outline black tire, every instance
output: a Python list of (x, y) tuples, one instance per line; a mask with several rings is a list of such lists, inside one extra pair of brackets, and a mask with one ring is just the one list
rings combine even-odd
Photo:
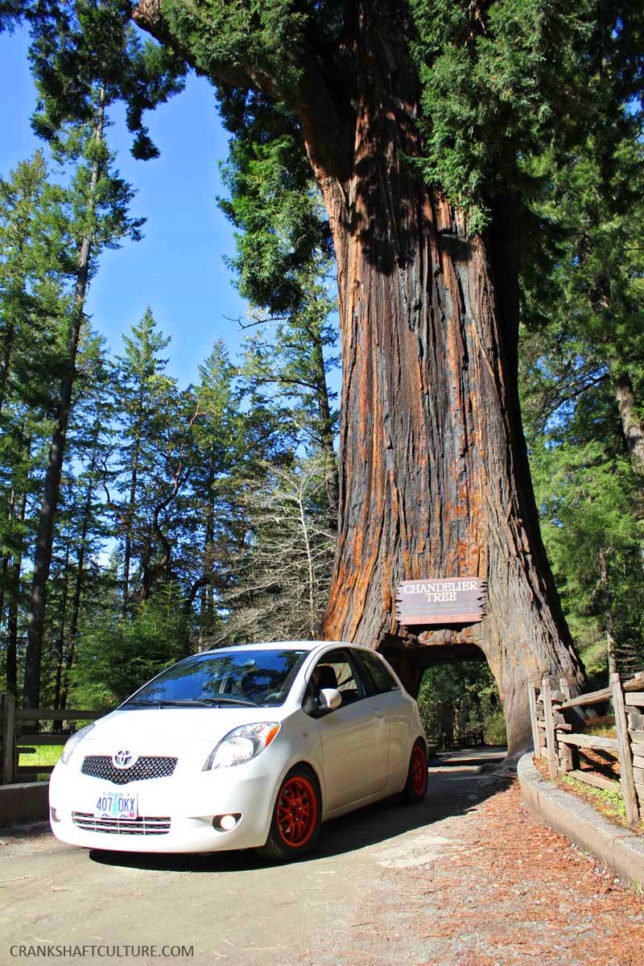
[(402, 793), (402, 800), (412, 804), (417, 804), (423, 801), (426, 795), (428, 782), (427, 751), (423, 739), (417, 739), (413, 746), (410, 758), (407, 780), (405, 787)]
[(265, 845), (256, 851), (263, 857), (275, 861), (291, 861), (310, 853), (319, 835), (322, 816), (322, 801), (319, 783), (312, 769), (303, 764), (294, 767), (283, 780), (277, 794), (269, 834)]

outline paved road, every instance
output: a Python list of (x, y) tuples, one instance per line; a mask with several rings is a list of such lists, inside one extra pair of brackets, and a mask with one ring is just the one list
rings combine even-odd
[[(170, 960), (144, 955), (107, 960), (85, 956), (86, 961), (218, 963), (260, 966), (436, 963), (456, 966), (536, 962), (523, 956), (526, 945), (504, 946), (488, 959), (489, 938), (485, 932), (491, 912), (484, 909), (475, 930), (464, 931), (450, 913), (473, 905), (476, 883), (490, 895), (498, 873), (486, 838), (497, 836), (509, 807), (519, 812), (518, 793), (501, 792), (478, 767), (490, 756), (476, 752), (437, 762), (430, 776), (430, 789), (426, 802), (417, 807), (383, 803), (326, 825), (316, 855), (293, 865), (264, 865), (252, 852), (190, 857), (164, 856), (132, 856), (86, 851), (61, 845), (41, 828), (28, 836), (3, 835), (0, 855), (0, 961), (15, 963), (16, 946), (48, 943), (69, 945), (174, 946), (194, 946), (193, 955)], [(490, 820), (497, 832), (484, 829), (484, 810), (500, 801)], [(539, 962), (582, 962), (560, 956)], [(460, 854), (464, 872), (454, 873), (453, 864)], [(54, 960), (62, 963), (82, 961), (66, 956)], [(514, 794), (513, 804), (504, 804), (503, 795)], [(477, 865), (492, 861), (477, 877)], [(482, 913), (480, 897), (474, 905)], [(595, 966), (605, 966), (595, 955)]]
[(63, 845), (42, 829), (25, 837), (2, 836), (0, 876), (0, 956), (8, 954), (12, 944), (49, 944), (194, 945), (194, 962), (249, 963), (338, 962), (338, 933), (349, 925), (369, 883), (385, 869), (407, 866), (434, 848), (433, 824), (468, 808), (478, 795), (472, 779), (482, 761), (491, 756), (466, 755), (464, 765), (435, 769), (426, 802), (419, 806), (382, 803), (325, 825), (315, 856), (292, 865), (266, 865), (252, 852), (189, 857), (177, 856), (141, 856), (81, 850)]

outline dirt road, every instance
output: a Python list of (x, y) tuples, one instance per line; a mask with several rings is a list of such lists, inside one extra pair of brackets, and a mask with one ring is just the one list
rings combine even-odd
[[(311, 859), (287, 866), (266, 866), (250, 853), (190, 857), (130, 856), (113, 853), (90, 853), (58, 844), (42, 827), (27, 834), (0, 834), (0, 960), (7, 963), (36, 962), (23, 954), (38, 945), (85, 947), (82, 958), (56, 955), (55, 962), (108, 961), (246, 964), (250, 966), (420, 964), (443, 966), (485, 966), (513, 964), (593, 964), (597, 966), (644, 966), (644, 909), (641, 899), (562, 838), (534, 822), (523, 807), (516, 787), (500, 789), (476, 771), (480, 756), (462, 755), (456, 765), (432, 769), (428, 799), (419, 808), (385, 803), (326, 825), (318, 851)], [(171, 957), (167, 946), (188, 947), (188, 951)]]

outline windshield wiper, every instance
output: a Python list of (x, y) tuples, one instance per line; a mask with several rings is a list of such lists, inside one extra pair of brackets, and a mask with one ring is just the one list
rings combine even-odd
[(247, 699), (227, 696), (218, 696), (216, 697), (208, 697), (201, 699), (168, 699), (148, 700), (144, 699), (135, 701), (126, 702), (122, 707), (133, 707), (140, 706), (161, 708), (170, 707), (211, 707), (219, 705), (230, 704), (253, 707), (260, 707), (257, 703)]
[(134, 700), (124, 702), (120, 707), (122, 708), (137, 707), (159, 707), (159, 701), (155, 701), (144, 699)]
[(210, 703), (197, 699), (177, 699), (179, 700), (168, 699), (148, 700), (144, 699), (135, 701), (127, 702), (124, 707), (142, 706), (159, 708), (170, 707), (208, 707)]
[(259, 704), (251, 700), (242, 698), (221, 695), (221, 696), (201, 698), (201, 703), (207, 705), (228, 704), (232, 704), (253, 707), (260, 707)]

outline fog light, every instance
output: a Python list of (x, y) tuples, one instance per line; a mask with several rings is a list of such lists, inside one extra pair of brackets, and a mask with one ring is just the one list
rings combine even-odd
[(62, 816), (58, 813), (56, 809), (50, 806), (50, 817), (51, 821), (57, 823), (62, 820)]
[(224, 814), (226, 815), (215, 816), (213, 819), (213, 826), (218, 830), (225, 831), (229, 831), (235, 828), (242, 816), (238, 814)]

